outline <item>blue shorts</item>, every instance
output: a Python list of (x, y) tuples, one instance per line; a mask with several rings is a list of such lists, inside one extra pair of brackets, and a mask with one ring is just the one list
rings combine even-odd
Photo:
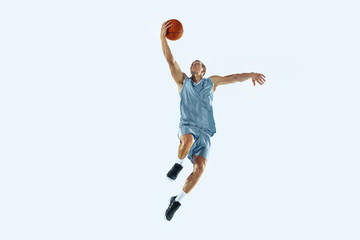
[(184, 126), (184, 125), (179, 128), (178, 132), (178, 136), (179, 140), (181, 135), (187, 134), (191, 133), (194, 137), (195, 140), (187, 156), (192, 163), (193, 163), (193, 156), (196, 155), (200, 155), (206, 159), (207, 161), (210, 153), (211, 142), (210, 139), (210, 135), (201, 129), (196, 127), (190, 126)]

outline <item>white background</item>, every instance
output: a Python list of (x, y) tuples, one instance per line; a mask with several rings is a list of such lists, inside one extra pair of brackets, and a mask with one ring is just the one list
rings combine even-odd
[[(354, 1), (157, 1), (77, 1), (1, 1), (0, 9), (0, 239), (220, 239), (317, 239), (360, 239), (359, 148), (360, 121), (359, 108), (359, 5)], [(183, 201), (171, 222), (165, 221), (164, 214), (170, 197), (179, 193), (192, 168), (190, 161), (186, 160), (184, 169), (175, 182), (167, 181), (166, 174), (176, 160), (179, 142), (177, 133), (180, 116), (178, 90), (161, 50), (160, 31), (162, 23), (171, 18), (179, 19), (184, 27), (183, 37), (177, 41), (168, 41), (172, 52), (183, 72), (190, 76), (190, 64), (196, 59), (203, 61), (208, 69), (205, 77), (247, 72), (259, 72), (266, 76), (266, 84), (253, 86), (251, 81), (219, 86), (214, 96), (214, 114), (217, 132), (212, 139), (212, 148), (206, 169), (199, 182)]]

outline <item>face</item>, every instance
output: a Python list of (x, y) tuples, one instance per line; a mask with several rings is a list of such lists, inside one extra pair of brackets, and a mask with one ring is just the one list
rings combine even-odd
[(204, 72), (204, 69), (202, 68), (201, 61), (197, 61), (199, 60), (195, 61), (194, 61), (191, 66), (191, 74), (199, 74), (200, 76), (201, 72)]

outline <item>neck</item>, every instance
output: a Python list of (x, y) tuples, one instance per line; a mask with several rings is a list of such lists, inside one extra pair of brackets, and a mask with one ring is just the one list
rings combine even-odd
[(197, 74), (193, 74), (191, 77), (192, 80), (196, 83), (200, 82), (200, 81), (202, 78), (202, 76)]

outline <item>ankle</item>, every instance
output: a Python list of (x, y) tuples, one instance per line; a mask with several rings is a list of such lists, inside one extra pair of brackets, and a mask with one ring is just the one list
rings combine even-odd
[(182, 190), (181, 190), (179, 194), (177, 196), (175, 200), (175, 201), (180, 202), (181, 202), (183, 198), (188, 194), (186, 193)]
[(179, 158), (177, 161), (178, 164), (182, 165), (184, 161), (185, 158), (181, 159)]

